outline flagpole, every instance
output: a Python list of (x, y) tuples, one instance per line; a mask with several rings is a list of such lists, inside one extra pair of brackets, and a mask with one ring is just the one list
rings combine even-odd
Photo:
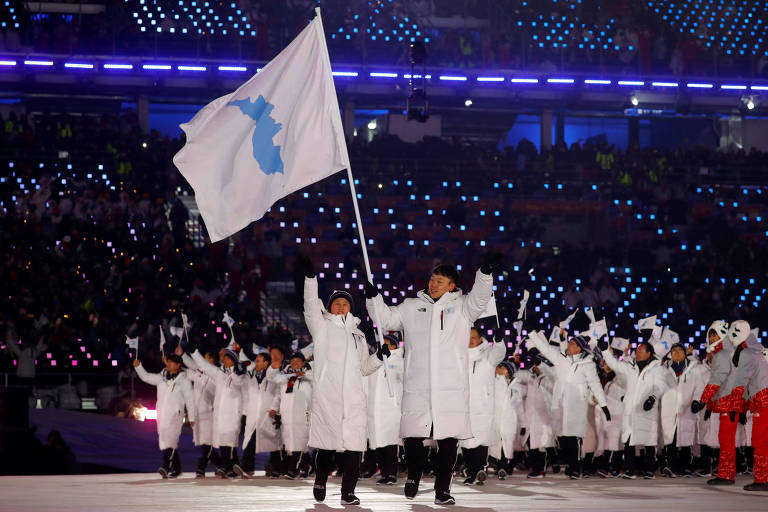
[[(356, 191), (354, 183), (354, 178), (351, 169), (349, 165), (347, 172), (355, 215), (364, 262), (368, 282), (373, 283), (373, 279), (367, 249), (367, 245), (360, 214)], [(387, 370), (387, 361), (388, 357), (385, 356), (384, 364), (385, 376), (390, 397), (394, 397), (394, 394), (389, 372)], [(380, 324), (374, 325), (379, 345), (383, 346), (384, 342), (382, 328)], [(374, 323), (379, 317), (377, 304), (373, 300), (374, 312)]]
[[(334, 122), (339, 138), (339, 149), (343, 148), (346, 155), (347, 153), (347, 173), (358, 230), (359, 236), (366, 272), (368, 282), (374, 283), (367, 250), (366, 240), (361, 220), (356, 190), (354, 184), (354, 178), (352, 173), (346, 148), (346, 142), (343, 136), (343, 131), (341, 124), (340, 117), (337, 116)], [(332, 74), (331, 65), (321, 17), (320, 7), (315, 7), (316, 18), (312, 23), (319, 23), (319, 28), (322, 36), (321, 41), (329, 73)], [(394, 391), (387, 368), (387, 358), (385, 355), (384, 360), (384, 371), (390, 397), (394, 397)], [(381, 326), (376, 326), (374, 330), (377, 336), (377, 341), (381, 347), (384, 343), (383, 334)], [(334, 86), (331, 75), (331, 85), (334, 89), (334, 94), (332, 95), (335, 111), (339, 112), (339, 108)], [(376, 304), (374, 301), (374, 324), (379, 317)]]

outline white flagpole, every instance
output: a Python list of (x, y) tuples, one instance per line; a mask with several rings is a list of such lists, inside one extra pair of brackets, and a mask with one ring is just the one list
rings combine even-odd
[[(366, 241), (361, 220), (353, 176), (350, 164), (347, 167), (347, 174), (351, 192), (356, 221), (358, 228), (360, 243), (362, 250), (366, 271), (367, 278), (369, 282), (373, 283), (373, 278), (368, 257)], [(387, 367), (387, 358), (385, 357), (384, 363), (385, 375), (388, 387), (389, 397), (394, 397), (394, 392)], [(375, 329), (379, 346), (384, 344), (382, 328), (378, 325)], [(326, 37), (322, 37), (322, 44), (329, 68), (331, 68), (329, 55), (325, 38)], [(320, 22), (322, 29), (322, 20), (319, 7), (315, 7), (316, 17), (315, 22)], [(374, 323), (378, 317), (377, 306), (374, 305)], [(335, 107), (337, 112), (339, 111), (338, 104), (335, 100)], [(346, 141), (339, 141), (346, 146)], [(336, 101), (336, 94), (332, 96)]]

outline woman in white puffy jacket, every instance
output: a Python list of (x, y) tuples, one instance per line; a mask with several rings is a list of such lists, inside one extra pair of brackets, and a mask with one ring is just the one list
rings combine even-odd
[(661, 405), (661, 421), (666, 463), (662, 470), (664, 474), (671, 477), (680, 474), (688, 476), (693, 474), (692, 461), (692, 448), (697, 442), (697, 434), (698, 414), (692, 411), (692, 404), (702, 393), (707, 384), (709, 373), (695, 358), (687, 357), (684, 347), (679, 344), (674, 344), (670, 350), (670, 358), (664, 364), (674, 378), (674, 385), (663, 395)]
[(654, 478), (655, 469), (656, 447), (659, 440), (659, 398), (674, 384), (674, 380), (666, 368), (662, 367), (659, 360), (655, 357), (652, 345), (647, 342), (641, 342), (637, 347), (634, 361), (626, 357), (619, 361), (608, 347), (607, 342), (601, 342), (599, 345), (606, 363), (616, 374), (624, 377), (626, 384), (626, 393), (624, 399), (624, 412), (622, 424), (622, 442), (625, 446), (624, 460), (625, 470), (622, 476), (626, 478), (635, 478), (635, 457), (637, 446), (644, 450), (642, 477), (650, 479)]
[(607, 421), (601, 412), (595, 412), (597, 426), (598, 444), (596, 453), (599, 454), (598, 469), (598, 474), (603, 477), (615, 476), (619, 474), (623, 449), (621, 438), (624, 406), (623, 402), (626, 391), (624, 377), (617, 375), (606, 365), (605, 360), (601, 360), (601, 366), (605, 372), (605, 382), (603, 387), (606, 397), (607, 404), (611, 417), (611, 421)]
[(524, 402), (527, 391), (527, 382), (530, 372), (516, 370), (517, 366), (510, 362), (505, 361), (499, 364), (496, 368), (494, 383), (494, 413), (491, 442), (489, 446), (489, 455), (497, 461), (497, 474), (500, 480), (504, 480), (511, 471), (510, 463), (514, 455), (516, 440), (519, 444), (520, 431), (525, 428), (524, 407)]
[(309, 366), (303, 353), (295, 352), (290, 358), (288, 367), (281, 373), (273, 377), (272, 382), (278, 387), (279, 407), (283, 445), (287, 455), (284, 467), (286, 478), (293, 479), (298, 475), (302, 457), (308, 456), (309, 427), (310, 408), (313, 392), (313, 371)]
[(555, 387), (553, 393), (553, 403), (561, 411), (555, 429), (560, 438), (560, 448), (568, 465), (567, 476), (575, 479), (581, 477), (581, 445), (587, 429), (588, 423), (589, 404), (591, 397), (595, 397), (596, 405), (602, 410), (607, 421), (611, 419), (604, 392), (599, 380), (593, 357), (587, 350), (589, 339), (582, 336), (577, 336), (570, 339), (564, 354), (549, 343), (543, 332), (535, 332), (529, 338), (535, 347), (554, 364), (555, 374)]
[[(183, 364), (188, 367), (187, 374), (193, 384), (196, 423), (193, 428), (193, 443), (201, 449), (201, 455), (197, 460), (196, 478), (205, 478), (205, 472), (209, 459), (217, 468), (220, 464), (218, 452), (212, 447), (213, 425), (213, 407), (215, 395), (215, 382), (203, 372), (189, 355), (183, 353), (181, 346), (177, 346), (176, 354), (182, 356)], [(211, 364), (215, 364), (217, 355), (216, 351), (206, 351), (205, 357)]]
[(470, 331), (469, 344), (469, 364), (470, 418), (473, 437), (460, 441), (464, 459), (466, 474), (465, 485), (482, 484), (486, 478), (485, 468), (487, 464), (488, 452), (492, 437), (495, 402), (494, 398), (496, 366), (503, 361), (506, 355), (506, 346), (500, 330), (494, 336), (494, 341), (491, 346), (482, 336), (478, 328), (473, 327)]
[(313, 379), (313, 395), (310, 411), (309, 446), (317, 449), (315, 464), (316, 474), (313, 492), (316, 501), (325, 500), (327, 478), (331, 471), (336, 452), (344, 452), (344, 470), (341, 489), (341, 504), (346, 505), (360, 504), (354, 493), (359, 474), (362, 455), (367, 445), (367, 401), (364, 378), (377, 370), (382, 364), (383, 356), (389, 352), (380, 348), (377, 354), (369, 354), (365, 335), (358, 327), (360, 320), (352, 314), (353, 299), (346, 291), (334, 291), (325, 306), (318, 296), (318, 282), (310, 262), (304, 261), (304, 318), (314, 344)]
[(554, 424), (551, 407), (555, 370), (539, 356), (533, 356), (533, 364), (529, 374), (524, 405), (526, 422), (525, 426), (529, 444), (529, 458), (531, 470), (527, 478), (543, 478), (546, 472), (548, 451), (551, 452), (555, 445), (555, 439)]

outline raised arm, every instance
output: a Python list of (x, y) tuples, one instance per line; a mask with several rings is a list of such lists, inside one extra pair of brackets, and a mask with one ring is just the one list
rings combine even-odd
[(199, 368), (198, 364), (194, 361), (192, 357), (190, 357), (187, 353), (183, 353), (181, 357), (182, 357), (182, 361), (184, 365), (188, 368), (192, 370), (198, 370)]
[(192, 354), (192, 359), (197, 365), (197, 369), (201, 371), (211, 378), (215, 380), (217, 377), (219, 371), (217, 367), (209, 362), (203, 357), (197, 349)]
[(561, 353), (548, 343), (547, 339), (543, 332), (537, 331), (529, 335), (529, 339), (544, 357), (550, 360), (553, 364), (557, 365), (561, 358)]
[(163, 380), (161, 375), (157, 373), (149, 373), (144, 369), (143, 365), (139, 364), (139, 365), (135, 367), (137, 374), (141, 380), (148, 384), (152, 385), (157, 386), (161, 384)]
[(494, 341), (492, 347), (487, 353), (488, 362), (495, 368), (499, 363), (503, 362), (506, 356), (507, 350), (506, 344), (503, 336), (499, 336), (498, 341), (494, 336)]
[(381, 365), (382, 367), (383, 361), (378, 358), (376, 352), (375, 353), (368, 355), (367, 350), (364, 346), (363, 349), (359, 351), (361, 356), (360, 365), (360, 371), (363, 376), (367, 376), (372, 374), (376, 372)]
[(324, 338), (324, 334), (327, 327), (322, 314), (323, 308), (322, 302), (319, 298), (318, 291), (318, 282), (316, 277), (305, 277), (304, 286), (304, 316), (307, 327), (314, 341), (315, 340)]
[(403, 330), (403, 324), (399, 305), (388, 307), (384, 302), (382, 295), (376, 291), (376, 295), (370, 298), (370, 285), (366, 285), (366, 307), (369, 315), (381, 330), (386, 331), (399, 331)]
[(628, 371), (627, 367), (627, 363), (618, 360), (614, 355), (611, 349), (609, 348), (602, 351), (603, 358), (608, 366), (618, 375), (626, 375)]
[(491, 297), (493, 284), (493, 276), (490, 274), (486, 274), (479, 270), (475, 273), (475, 280), (472, 289), (467, 295), (463, 305), (464, 313), (467, 318), (472, 322), (476, 320), (486, 307)]

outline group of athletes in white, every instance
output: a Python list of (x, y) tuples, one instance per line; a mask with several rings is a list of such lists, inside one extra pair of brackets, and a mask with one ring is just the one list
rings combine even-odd
[[(517, 467), (528, 467), (528, 478), (543, 478), (550, 469), (575, 480), (596, 474), (603, 477), (654, 478), (658, 468), (665, 477), (712, 475), (711, 485), (732, 485), (735, 477), (737, 447), (748, 447), (745, 464), (754, 470), (754, 482), (744, 489), (768, 491), (768, 363), (755, 334), (744, 320), (714, 322), (707, 333), (707, 358), (701, 361), (680, 343), (661, 355), (652, 340), (640, 342), (632, 353), (586, 336), (568, 336), (565, 328), (550, 337), (538, 330), (525, 336), (527, 359), (520, 361), (521, 344), (510, 350), (499, 328), (488, 341), (475, 323), (492, 297), (493, 274), (501, 268), (501, 255), (487, 254), (468, 294), (458, 289), (459, 273), (449, 264), (434, 268), (426, 288), (397, 305), (387, 307), (376, 285), (365, 283), (367, 313), (388, 336), (372, 351), (353, 313), (354, 299), (347, 291), (335, 291), (324, 304), (318, 297), (318, 282), (311, 261), (299, 258), (304, 274), (304, 316), (313, 343), (286, 358), (280, 346), (254, 352), (246, 346), (202, 354), (194, 344), (182, 343), (164, 358), (165, 368), (159, 375), (146, 372), (138, 361), (134, 361), (139, 378), (157, 387), (157, 427), (163, 462), (159, 472), (166, 479), (182, 473), (177, 448), (185, 413), (201, 451), (196, 475), (203, 478), (209, 460), (221, 478), (252, 477), (255, 453), (270, 453), (267, 476), (304, 477), (314, 470), (314, 498), (323, 502), (328, 478), (337, 465), (342, 469), (341, 505), (360, 504), (354, 493), (364, 453), (367, 466), (378, 468), (380, 485), (396, 485), (400, 452), (406, 463), (405, 498), (415, 498), (424, 472), (434, 473), (435, 504), (452, 504), (451, 483), (461, 447), (464, 485), (481, 485), (491, 473), (503, 480)], [(237, 457), (241, 430), (243, 457)]]

